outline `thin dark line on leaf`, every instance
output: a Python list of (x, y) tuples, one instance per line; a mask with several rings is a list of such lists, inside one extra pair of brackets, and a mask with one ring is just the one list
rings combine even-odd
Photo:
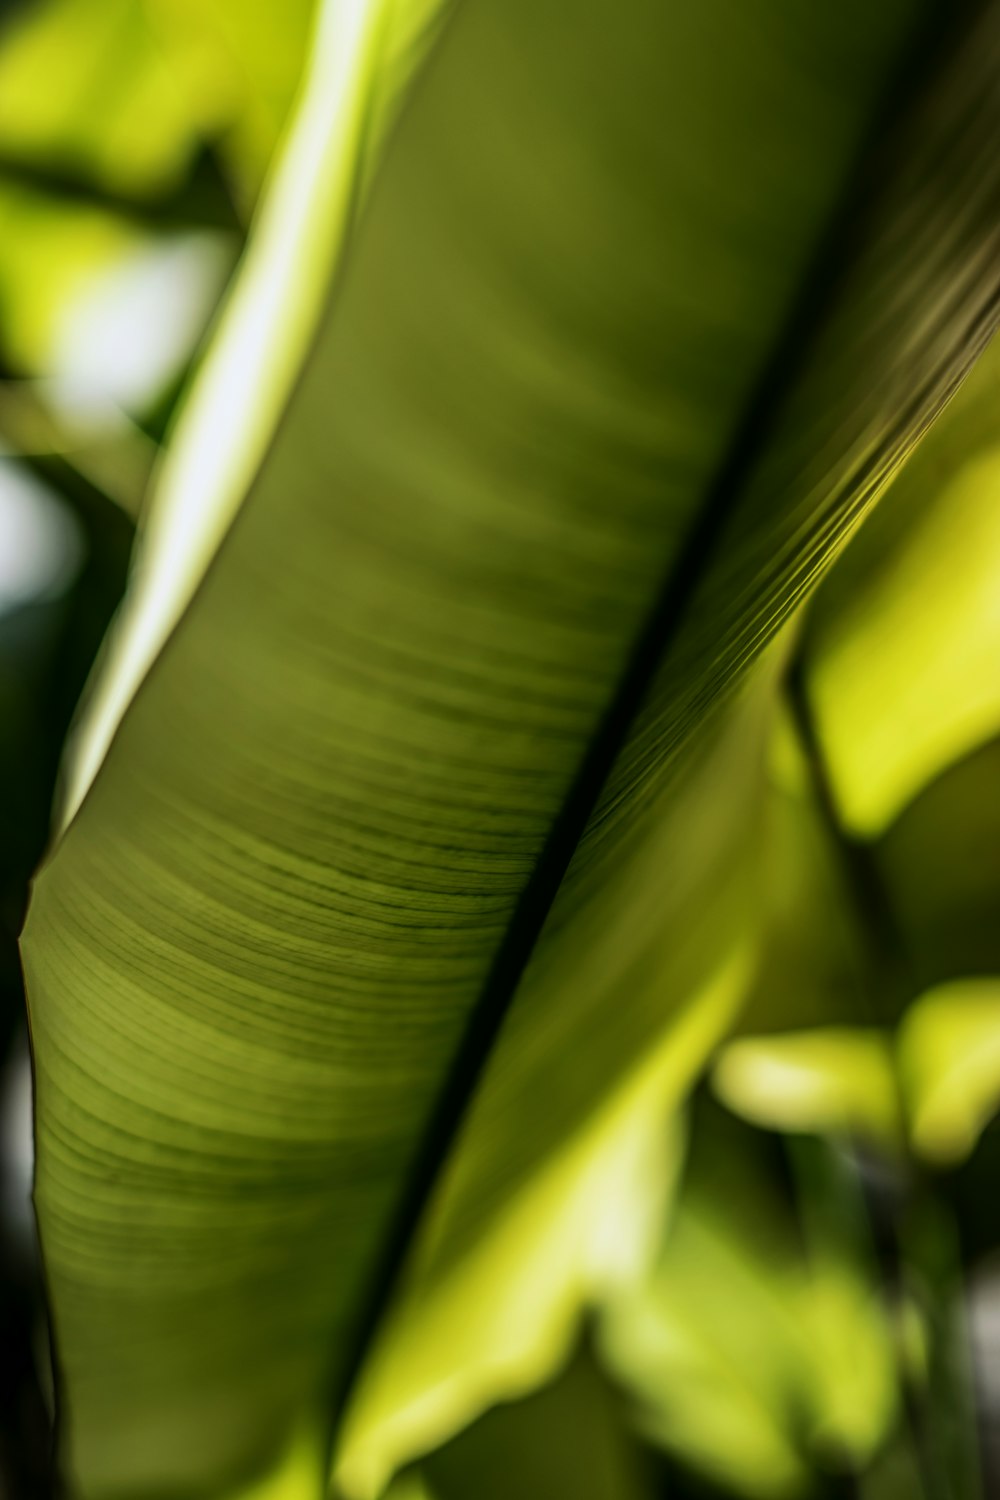
[(859, 226), (874, 201), (884, 150), (928, 83), (951, 58), (982, 6), (979, 0), (936, 8), (918, 29), (882, 97), (841, 194), (698, 515), (664, 583), (657, 602), (635, 646), (616, 693), (591, 742), (515, 910), (413, 1159), (410, 1177), (387, 1236), (385, 1253), (376, 1267), (346, 1360), (340, 1365), (331, 1394), (330, 1456), (338, 1427), (371, 1344), (400, 1281), (411, 1244), (474, 1095), (505, 1018), (570, 863), (656, 671), (680, 631), (724, 529), (771, 438), (786, 401), (811, 354), (850, 269)]

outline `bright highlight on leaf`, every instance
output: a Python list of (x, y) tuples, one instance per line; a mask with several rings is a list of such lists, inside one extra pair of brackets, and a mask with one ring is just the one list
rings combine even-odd
[[(325, 1455), (321, 1432), (313, 1422), (293, 1432), (290, 1442), (275, 1464), (263, 1475), (248, 1485), (240, 1484), (226, 1493), (225, 1500), (314, 1500), (315, 1496), (323, 1492), (325, 1485), (324, 1465)], [(419, 1493), (413, 1496), (403, 1496), (400, 1500), (425, 1500)]]
[(920, 789), (937, 774), (1000, 731), (1000, 447), (996, 423), (1000, 399), (1000, 349), (995, 346), (901, 477), (883, 511), (850, 549), (830, 593), (830, 608), (818, 614), (812, 680), (818, 717), (847, 825), (869, 838), (882, 833)]
[(959, 1161), (972, 1151), (983, 1128), (1000, 1107), (1000, 978), (957, 981), (927, 993), (913, 1005), (902, 1022), (899, 1040), (899, 1064), (904, 1088), (911, 1103), (913, 1143), (919, 1154), (938, 1164)]
[(331, 0), (323, 9), (301, 104), (215, 340), (167, 456), (146, 515), (131, 592), (102, 675), (77, 735), (63, 818), (68, 823), (85, 794), (135, 690), (184, 611), (235, 514), (265, 450), (310, 338), (348, 226), (365, 140), (366, 123), (376, 90), (380, 55), (395, 7), (387, 0)]
[(768, 1128), (838, 1134), (861, 1133), (885, 1144), (891, 1150), (898, 1146), (900, 1128), (898, 1096), (890, 1044), (881, 1033), (819, 1028), (806, 1032), (763, 1039), (749, 1037), (729, 1044), (714, 1069), (713, 1080), (718, 1095), (729, 1107), (748, 1118)]
[(714, 1069), (713, 1082), (720, 1099), (743, 1117), (771, 1129), (860, 1136), (897, 1151), (900, 1141), (899, 1113), (903, 1107), (914, 1153), (938, 1165), (962, 1161), (974, 1148), (982, 1131), (1000, 1107), (1000, 980), (959, 980), (922, 995), (906, 1012), (896, 1039), (859, 1030), (813, 1030), (769, 1037), (748, 1037), (727, 1045)]

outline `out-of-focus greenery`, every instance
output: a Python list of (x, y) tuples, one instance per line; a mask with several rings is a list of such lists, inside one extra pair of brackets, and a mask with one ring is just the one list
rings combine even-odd
[[(551, 1500), (985, 1500), (1000, 1483), (1000, 1197), (1000, 356), (989, 344), (1000, 287), (1000, 7), (911, 0), (817, 8), (810, 0), (143, 0), (22, 0), (0, 19), (0, 1132), (0, 1496), (218, 1500)], [(35, 1087), (35, 1184), (45, 1282), (25, 1201), (32, 1135), (18, 934), (39, 865), (24, 946)]]
[(815, 1471), (865, 1470), (899, 1419), (899, 1400), (892, 1320), (904, 1310), (888, 1308), (878, 1294), (877, 1269), (858, 1185), (830, 1151), (798, 1145), (795, 1179), (799, 1223), (789, 1215), (788, 1193), (779, 1192), (762, 1143), (702, 1108), (696, 1117), (691, 1156), (659, 1262), (649, 1282), (623, 1294), (608, 1313), (604, 1338), (611, 1365), (638, 1399), (642, 1423), (656, 1439), (739, 1494), (772, 1496), (807, 1493)]

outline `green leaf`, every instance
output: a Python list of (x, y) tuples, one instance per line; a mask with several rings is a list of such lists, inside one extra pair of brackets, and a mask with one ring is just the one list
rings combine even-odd
[[(543, 1229), (604, 1151), (685, 1088), (730, 1018), (753, 933), (753, 839), (763, 757), (790, 617), (989, 336), (1000, 207), (995, 30), (980, 29), (909, 63), (923, 7), (771, 0), (765, 22), (736, 0), (673, 8), (652, 0), (580, 9), (564, 0), (469, 0), (455, 7), (374, 167), (365, 124), (400, 82), (394, 11), (330, 3), (295, 130), (215, 346), (163, 471), (121, 629), (79, 737), (61, 835), (36, 885), (25, 941), (37, 1088), (37, 1201), (65, 1392), (65, 1460), (83, 1496), (214, 1495), (304, 1442), (314, 1466), (384, 1311), (425, 1206), (434, 1199), (409, 1280), (411, 1301), (504, 1230), (547, 1171), (572, 1164), (534, 1227)], [(561, 1269), (512, 1256), (493, 1292), (527, 1358), (538, 1361), (531, 1313)], [(407, 1456), (362, 1397), (351, 1421), (359, 1490)], [(428, 1393), (420, 1364), (398, 1377), (415, 1407)]]
[(758, 1137), (729, 1121), (721, 1132), (703, 1112), (692, 1129), (693, 1154), (653, 1272), (610, 1305), (601, 1324), (601, 1346), (614, 1372), (637, 1401), (641, 1426), (651, 1439), (732, 1493), (754, 1498), (814, 1494), (816, 1473), (864, 1467), (891, 1431), (898, 1404), (891, 1329), (860, 1227), (811, 1162), (810, 1191), (817, 1200), (797, 1225), (768, 1172)]
[[(430, 1443), (443, 1441), (498, 1396), (519, 1396), (560, 1363), (573, 1337), (581, 1307), (599, 1302), (641, 1272), (655, 1251), (658, 1222), (676, 1173), (678, 1140), (670, 1118), (731, 1022), (750, 978), (753, 937), (756, 809), (760, 800), (761, 752), (777, 662), (773, 662), (707, 731), (695, 736), (663, 781), (645, 845), (617, 891), (610, 881), (597, 955), (577, 929), (582, 951), (564, 990), (555, 972), (531, 987), (530, 968), (411, 1264), (407, 1285), (365, 1374), (343, 1434), (336, 1475), (346, 1492), (377, 1496), (393, 1466)], [(614, 945), (645, 960), (646, 980)]]
[(555, 1381), (529, 1400), (493, 1409), (467, 1431), (421, 1466), (435, 1500), (503, 1500), (516, 1495), (521, 1500), (549, 1500), (556, 1494), (571, 1494), (579, 1500), (651, 1500), (654, 1493), (637, 1441), (626, 1425), (624, 1403), (600, 1372), (589, 1352), (577, 1351)]
[(904, 1090), (911, 1109), (914, 1149), (937, 1164), (959, 1162), (972, 1151), (982, 1130), (1000, 1106), (1000, 976), (985, 979), (956, 981), (927, 992), (909, 1009), (899, 1031), (899, 1063)]
[(1000, 973), (1000, 929), (996, 921), (1000, 877), (1000, 739), (996, 739), (955, 764), (925, 788), (879, 841), (878, 859), (894, 903), (916, 989), (930, 988), (956, 979)]
[[(992, 349), (817, 596), (809, 617), (803, 663), (820, 765), (817, 785), (790, 714), (779, 721), (771, 748), (765, 847), (767, 914), (763, 957), (741, 1025), (744, 1036), (725, 1047), (714, 1068), (718, 1096), (744, 1117), (776, 1129), (863, 1135), (896, 1153), (906, 1132), (916, 1154), (939, 1165), (954, 1165), (970, 1153), (998, 1107), (996, 977), (1000, 972), (1000, 943), (995, 916), (1000, 893), (1000, 741), (992, 739), (997, 709), (995, 620), (1000, 558), (994, 542), (993, 466), (1000, 429), (996, 353)], [(873, 920), (887, 924), (901, 975), (887, 974)], [(868, 879), (857, 889), (857, 830), (868, 835)]]
[(827, 1027), (763, 1037), (747, 1037), (728, 1043), (715, 1067), (712, 1077), (717, 1094), (727, 1106), (750, 1121), (774, 1129), (815, 1132), (846, 1136), (858, 1133), (894, 1148), (899, 1145), (901, 1126), (894, 1057), (890, 1040), (881, 1031)]
[(146, 6), (133, 0), (45, 0), (42, 4), (24, 7), (6, 22), (0, 50), (0, 156), (69, 166), (114, 190), (154, 195), (179, 181), (200, 143), (199, 130), (174, 73), (160, 47)]
[(884, 893), (904, 969), (905, 989), (894, 997), (863, 929), (865, 907), (848, 888), (850, 873), (836, 867), (836, 830), (824, 829), (815, 797), (787, 743), (788, 725), (785, 719), (772, 758), (783, 780), (771, 787), (765, 841), (768, 902), (763, 957), (738, 1028), (742, 1034), (722, 1047), (712, 1077), (719, 1098), (742, 1117), (773, 1129), (863, 1137), (896, 1155), (905, 1138), (916, 1155), (939, 1166), (955, 1165), (969, 1155), (1000, 1104), (1000, 943), (994, 918), (1000, 896), (998, 742), (994, 741), (929, 784), (870, 851)]
[(283, 0), (279, 14), (271, 0), (148, 0), (145, 7), (161, 49), (174, 74), (174, 86), (205, 138), (213, 141), (228, 168), (243, 207), (252, 207), (289, 117), (308, 54), (309, 37), (317, 7), (316, 0)]
[(816, 712), (845, 824), (854, 832), (877, 837), (933, 777), (1000, 731), (1000, 506), (1000, 346), (994, 346), (894, 487), (892, 495), (846, 553), (810, 620), (810, 681)]

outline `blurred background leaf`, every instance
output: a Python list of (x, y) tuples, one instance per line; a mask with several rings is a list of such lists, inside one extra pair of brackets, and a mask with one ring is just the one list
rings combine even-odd
[(602, 1343), (611, 1366), (638, 1400), (642, 1429), (692, 1468), (710, 1475), (732, 1493), (761, 1498), (823, 1493), (823, 1476), (863, 1471), (884, 1444), (898, 1419), (898, 1394), (890, 1312), (882, 1302), (862, 1203), (837, 1189), (835, 1161), (815, 1151), (802, 1166), (802, 1187), (811, 1201), (795, 1204), (773, 1166), (773, 1149), (763, 1137), (734, 1125), (702, 1100), (691, 1131), (691, 1158), (652, 1278), (613, 1303), (604, 1319)]

